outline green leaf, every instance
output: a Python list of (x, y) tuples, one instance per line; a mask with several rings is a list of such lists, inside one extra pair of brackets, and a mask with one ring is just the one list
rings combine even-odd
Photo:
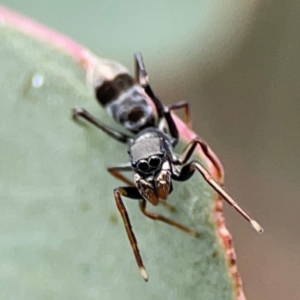
[[(222, 216), (217, 212), (220, 202), (208, 184), (197, 173), (189, 182), (176, 184), (168, 202), (176, 207), (176, 212), (170, 212), (163, 207), (148, 208), (174, 219), (199, 231), (201, 237), (196, 239), (170, 226), (148, 219), (140, 213), (136, 201), (124, 199), (150, 280), (147, 284), (141, 279), (121, 218), (115, 205), (112, 190), (122, 184), (106, 173), (106, 166), (128, 161), (126, 146), (111, 139), (102, 132), (83, 122), (74, 122), (71, 117), (71, 107), (82, 105), (108, 125), (115, 126), (110, 118), (89, 93), (85, 81), (84, 65), (64, 43), (47, 42), (47, 34), (42, 42), (36, 22), (30, 30), (20, 21), (7, 18), (0, 29), (0, 80), (1, 84), (0, 135), (1, 246), (0, 293), (2, 299), (124, 299), (196, 299), (211, 300), (244, 299), (234, 261), (234, 253), (230, 243), (230, 236), (223, 224)], [(183, 142), (177, 151), (183, 148)], [(5, 14), (0, 17), (5, 21)]]

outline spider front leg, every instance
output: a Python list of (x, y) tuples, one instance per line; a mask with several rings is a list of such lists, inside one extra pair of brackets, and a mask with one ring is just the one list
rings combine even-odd
[(114, 189), (114, 195), (117, 207), (122, 217), (126, 231), (128, 237), (135, 256), (136, 261), (140, 271), (141, 275), (146, 282), (149, 278), (144, 266), (143, 263), (142, 259), (140, 255), (138, 246), (137, 241), (133, 232), (129, 217), (126, 209), (123, 203), (121, 196), (124, 196), (133, 199), (141, 199), (141, 196), (138, 191), (135, 187), (121, 187)]
[(212, 176), (206, 169), (206, 168), (197, 161), (192, 161), (186, 165), (182, 168), (179, 175), (175, 174), (172, 174), (172, 179), (179, 181), (184, 181), (188, 180), (194, 173), (196, 169), (203, 177), (212, 188), (222, 196), (224, 200), (228, 202), (229, 204), (235, 208), (237, 212), (243, 216), (253, 227), (257, 232), (261, 233), (263, 232), (263, 228), (254, 220), (250, 217), (248, 213), (246, 213), (244, 209), (240, 207), (236, 201), (225, 191), (223, 187), (214, 180)]

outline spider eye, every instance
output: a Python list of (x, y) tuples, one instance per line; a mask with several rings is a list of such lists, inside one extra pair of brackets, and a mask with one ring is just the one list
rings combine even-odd
[(149, 158), (149, 165), (152, 167), (158, 167), (160, 164), (161, 160), (159, 156), (153, 156)]
[(149, 170), (149, 166), (147, 161), (143, 160), (139, 161), (137, 166), (140, 171), (144, 171), (144, 172)]

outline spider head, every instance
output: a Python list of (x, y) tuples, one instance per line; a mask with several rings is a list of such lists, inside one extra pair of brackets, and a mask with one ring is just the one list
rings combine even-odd
[(131, 162), (134, 172), (134, 181), (142, 197), (157, 206), (160, 198), (166, 200), (172, 189), (170, 155), (171, 157), (170, 147), (161, 132), (154, 130), (141, 134), (133, 143), (130, 147), (129, 152), (131, 158)]

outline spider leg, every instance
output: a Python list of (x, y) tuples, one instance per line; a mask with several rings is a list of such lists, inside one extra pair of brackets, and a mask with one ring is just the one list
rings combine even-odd
[(127, 184), (128, 186), (135, 187), (135, 184), (121, 173), (122, 172), (127, 172), (132, 171), (131, 163), (130, 162), (126, 162), (128, 163), (121, 164), (114, 166), (108, 167), (107, 170), (111, 175)]
[(135, 66), (136, 78), (137, 80), (143, 88), (146, 93), (150, 98), (155, 106), (156, 110), (157, 110), (158, 118), (159, 122), (163, 117), (166, 120), (170, 134), (173, 139), (173, 146), (175, 146), (178, 142), (179, 137), (179, 133), (176, 125), (171, 114), (169, 109), (163, 105), (161, 101), (154, 93), (148, 81), (148, 77), (149, 77), (144, 64), (143, 58), (141, 53), (136, 53), (134, 54), (135, 60)]
[(140, 255), (138, 246), (137, 241), (133, 232), (129, 216), (125, 207), (122, 200), (122, 196), (124, 196), (133, 199), (141, 199), (141, 196), (138, 191), (137, 188), (133, 187), (121, 187), (114, 189), (114, 195), (117, 207), (122, 217), (128, 238), (130, 242), (136, 261), (140, 271), (141, 275), (146, 282), (149, 278), (145, 269), (142, 259)]
[(102, 123), (94, 117), (86, 110), (82, 108), (81, 108), (76, 107), (72, 109), (72, 114), (73, 118), (77, 118), (79, 117), (86, 120), (87, 121), (103, 131), (111, 137), (123, 143), (127, 143), (133, 139), (129, 136), (114, 129), (113, 129)]
[(171, 113), (171, 111), (178, 110), (183, 108), (184, 110), (184, 115), (185, 119), (184, 121), (187, 126), (191, 129), (192, 129), (192, 125), (190, 115), (190, 106), (188, 102), (186, 101), (181, 101), (179, 102), (178, 102), (167, 107), (169, 108), (167, 108)]
[(194, 173), (196, 169), (203, 177), (210, 186), (223, 197), (223, 199), (236, 209), (236, 211), (246, 219), (254, 228), (257, 232), (262, 233), (263, 229), (256, 221), (252, 219), (248, 213), (240, 206), (238, 204), (224, 189), (220, 184), (215, 181), (211, 175), (206, 169), (206, 168), (197, 161), (193, 161), (182, 167), (179, 175), (173, 173), (172, 176), (173, 179), (179, 181), (187, 181)]
[(190, 234), (195, 237), (199, 237), (199, 233), (181, 224), (176, 221), (165, 217), (159, 214), (153, 213), (146, 210), (146, 206), (147, 202), (143, 199), (139, 202), (140, 208), (140, 209), (144, 215), (154, 220), (158, 220), (166, 223), (172, 226), (174, 226), (183, 231)]
[(204, 154), (211, 162), (214, 166), (217, 172), (217, 176), (219, 184), (222, 185), (224, 184), (224, 171), (222, 166), (219, 160), (215, 154), (210, 148), (207, 143), (198, 137), (197, 137), (191, 141), (186, 147), (181, 155), (176, 159), (172, 162), (176, 165), (184, 165), (191, 157), (195, 150), (197, 145), (198, 145), (202, 148), (201, 149)]

